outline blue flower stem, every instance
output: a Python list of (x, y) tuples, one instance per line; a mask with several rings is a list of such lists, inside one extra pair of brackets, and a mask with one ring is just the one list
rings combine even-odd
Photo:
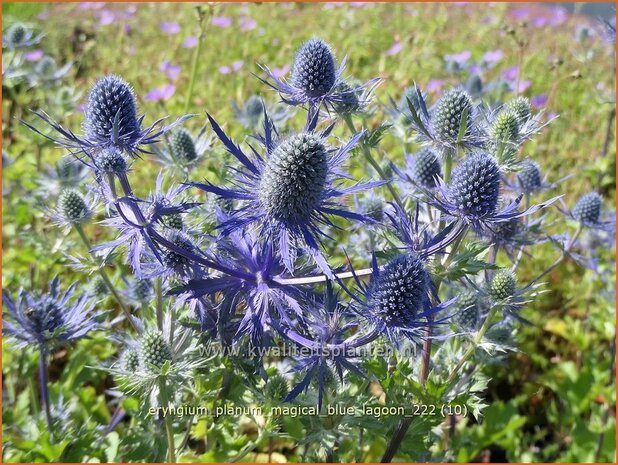
[(194, 51), (192, 59), (190, 79), (188, 89), (185, 98), (185, 103), (183, 111), (183, 114), (187, 114), (190, 104), (195, 84), (196, 74), (197, 76), (198, 61), (204, 39), (205, 39), (205, 27), (206, 21), (212, 14), (212, 6), (208, 10), (208, 14), (205, 14), (201, 6), (200, 5), (197, 9), (200, 32), (197, 45)]
[(48, 350), (43, 346), (40, 347), (39, 368), (39, 378), (41, 401), (45, 411), (46, 419), (49, 432), (51, 439), (54, 440), (53, 425), (51, 413), (49, 390), (49, 381), (47, 361)]
[[(168, 463), (176, 463), (175, 442), (173, 429), (172, 416), (168, 414), (164, 416), (164, 420), (168, 452)], [(159, 393), (161, 405), (164, 412), (169, 412), (169, 398), (165, 378), (159, 378)]]
[[(133, 320), (130, 312), (128, 308), (124, 303), (120, 295), (109, 278), (104, 269), (99, 267), (97, 271), (104, 283), (119, 305), (125, 316), (134, 329), (139, 332)], [(82, 225), (76, 223), (74, 226), (79, 236), (93, 258), (99, 262), (98, 257), (91, 252), (92, 246), (88, 238), (83, 229)]]
[[(399, 195), (392, 185), (392, 181), (386, 174), (372, 156), (369, 147), (368, 148), (361, 139), (360, 146), (362, 151), (367, 161), (374, 169), (383, 180), (388, 181), (386, 185), (396, 203), (405, 211), (405, 207)], [(353, 123), (351, 115), (348, 114), (343, 117), (349, 129), (352, 133), (354, 135), (358, 134)]]
[(158, 277), (155, 281), (156, 305), (156, 316), (158, 329), (161, 330), (163, 329), (163, 301), (162, 282), (162, 278)]

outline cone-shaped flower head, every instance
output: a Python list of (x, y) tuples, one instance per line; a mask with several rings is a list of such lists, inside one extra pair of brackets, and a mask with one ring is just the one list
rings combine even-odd
[(508, 142), (512, 143), (517, 142), (519, 135), (519, 118), (514, 112), (507, 110), (499, 113), (493, 123), (491, 128), (491, 132), (494, 140), (498, 142)]
[(495, 274), (491, 282), (489, 292), (490, 296), (495, 300), (503, 300), (507, 299), (515, 294), (517, 290), (517, 279), (514, 273), (507, 269), (502, 269)]
[(297, 52), (293, 63), (291, 82), (297, 88), (301, 89), (306, 94), (311, 97), (319, 97), (328, 93), (332, 88), (336, 80), (336, 70), (334, 57), (329, 46), (319, 39), (311, 39), (303, 44)]
[[(189, 260), (185, 257), (173, 250), (167, 248), (163, 255), (163, 261), (166, 267), (176, 272), (180, 273), (189, 266)], [(173, 231), (168, 238), (168, 240), (178, 247), (189, 252), (195, 251), (195, 247), (189, 237), (185, 234), (179, 231)]]
[(16, 47), (22, 45), (26, 40), (28, 31), (23, 24), (19, 23), (13, 23), (8, 29), (6, 35), (8, 46), (12, 47)]
[(82, 195), (78, 191), (71, 189), (66, 189), (61, 192), (58, 201), (58, 210), (60, 214), (67, 223), (76, 224), (83, 223), (89, 221), (92, 216), (92, 212)]
[(122, 370), (128, 373), (134, 373), (138, 370), (140, 362), (139, 358), (139, 354), (137, 350), (131, 349), (127, 349), (123, 354), (121, 358), (121, 366)]
[(118, 174), (126, 172), (127, 168), (127, 162), (122, 154), (120, 150), (111, 147), (102, 150), (96, 157), (95, 162), (97, 169), (104, 173), (113, 173)]
[(421, 260), (413, 255), (408, 254), (398, 256), (389, 262), (370, 285), (369, 293), (370, 297), (368, 304), (370, 312), (389, 328), (412, 328), (418, 320), (417, 316), (423, 311), (423, 303), (427, 294), (428, 282), (427, 274)]
[(134, 296), (137, 300), (141, 302), (145, 302), (152, 298), (152, 284), (150, 280), (146, 279), (139, 279), (134, 282), (133, 288), (133, 292)]
[(476, 291), (469, 289), (462, 292), (457, 299), (457, 303), (458, 311), (454, 317), (454, 321), (459, 328), (466, 329), (472, 329), (477, 326), (479, 319), (478, 297)]
[(48, 56), (44, 56), (41, 60), (37, 62), (34, 68), (35, 72), (40, 76), (44, 78), (52, 78), (57, 70), (57, 66), (55, 61), (52, 57)]
[(259, 121), (262, 117), (264, 112), (264, 103), (262, 99), (259, 95), (251, 95), (243, 105), (243, 110), (246, 116), (253, 118), (255, 121)]
[(522, 227), (522, 223), (520, 218), (514, 218), (507, 221), (497, 222), (492, 226), (492, 230), (493, 236), (501, 241), (508, 241), (517, 235), (520, 231)]
[(531, 107), (530, 102), (528, 98), (522, 96), (518, 96), (506, 103), (505, 109), (513, 113), (517, 116), (520, 126), (531, 118)]
[(132, 150), (136, 139), (140, 137), (142, 133), (137, 114), (136, 103), (133, 91), (129, 85), (122, 79), (112, 74), (97, 81), (89, 93), (85, 114), (84, 128), (87, 139), (116, 147), (122, 150)]
[(423, 148), (415, 154), (412, 169), (412, 178), (419, 184), (427, 188), (432, 188), (436, 186), (436, 178), (441, 176), (441, 167), (440, 162), (434, 151), (429, 148)]
[(341, 115), (349, 115), (359, 111), (361, 104), (358, 93), (354, 91), (354, 89), (347, 81), (340, 81), (335, 87), (334, 92), (340, 96), (340, 101), (335, 102), (333, 106), (336, 112)]
[(197, 153), (194, 141), (189, 132), (183, 128), (177, 128), (172, 133), (170, 137), (170, 145), (173, 157), (177, 160), (184, 162), (193, 162), (197, 157)]
[(107, 285), (103, 279), (99, 277), (94, 281), (93, 290), (96, 297), (102, 298), (106, 297), (109, 293), (109, 289), (108, 289)]
[(530, 159), (526, 159), (521, 162), (520, 169), (517, 176), (521, 190), (525, 193), (532, 193), (538, 190), (542, 187), (543, 183), (541, 172), (538, 163)]
[(601, 213), (602, 203), (602, 198), (597, 192), (591, 192), (582, 196), (576, 203), (572, 211), (573, 217), (578, 221), (585, 224), (594, 224), (599, 222)]
[(287, 380), (282, 376), (278, 374), (270, 377), (267, 382), (265, 386), (264, 395), (266, 399), (276, 402), (281, 402), (285, 398), (288, 393), (289, 389), (289, 385)]
[(500, 171), (492, 157), (484, 153), (474, 153), (463, 160), (459, 166), (454, 170), (449, 191), (450, 199), (457, 209), (467, 216), (478, 218), (493, 214), (498, 206), (500, 187)]
[[(469, 132), (472, 124), (472, 103), (469, 96), (464, 90), (453, 89), (448, 91), (441, 97), (436, 106), (432, 116), (431, 121), (434, 131), (440, 139), (450, 142), (456, 142), (459, 137), (460, 129), (464, 123), (467, 132)], [(463, 121), (464, 115), (466, 115)]]
[(328, 172), (327, 151), (321, 139), (315, 135), (308, 133), (300, 133), (286, 139), (273, 151), (268, 160), (260, 182), (259, 197), (263, 207), (269, 215), (278, 220), (295, 222), (308, 219), (321, 200), (325, 185)]
[(170, 346), (163, 336), (159, 331), (148, 331), (142, 335), (140, 343), (140, 356), (144, 367), (149, 371), (157, 374), (166, 361), (173, 362), (173, 358)]

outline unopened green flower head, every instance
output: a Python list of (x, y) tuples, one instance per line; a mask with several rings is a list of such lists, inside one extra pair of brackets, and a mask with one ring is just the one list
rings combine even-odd
[(491, 282), (489, 293), (494, 300), (505, 300), (513, 296), (517, 290), (517, 279), (514, 273), (507, 269), (500, 269), (494, 276)]
[(532, 111), (529, 99), (522, 96), (518, 96), (511, 100), (505, 105), (505, 109), (515, 114), (519, 121), (520, 125), (528, 121), (531, 117)]
[(479, 319), (478, 297), (476, 292), (470, 289), (462, 292), (457, 299), (457, 305), (458, 311), (454, 317), (454, 321), (457, 326), (462, 329), (472, 329), (477, 326)]
[(265, 385), (265, 389), (264, 394), (265, 398), (272, 401), (279, 402), (283, 400), (289, 392), (289, 388), (288, 381), (282, 376), (278, 374), (270, 377)]
[(139, 355), (137, 350), (131, 349), (126, 349), (121, 358), (121, 369), (128, 373), (134, 373), (138, 370), (140, 361), (139, 360)]
[(517, 115), (513, 111), (507, 110), (499, 113), (496, 118), (491, 128), (493, 139), (498, 142), (508, 142), (512, 143), (517, 142), (519, 135), (519, 120)]
[(170, 137), (170, 144), (172, 155), (175, 159), (184, 162), (191, 162), (197, 159), (197, 154), (195, 144), (191, 135), (185, 128), (177, 128), (172, 133)]
[(472, 103), (469, 96), (464, 90), (452, 89), (444, 94), (437, 103), (432, 119), (432, 123), (435, 133), (442, 139), (452, 143), (458, 140), (462, 126), (466, 126), (464, 134), (470, 131), (472, 123)]
[(143, 334), (140, 343), (140, 356), (144, 367), (149, 371), (156, 374), (166, 362), (173, 362), (173, 358), (170, 346), (163, 336), (160, 332), (151, 330)]
[(73, 224), (79, 224), (87, 221), (91, 218), (92, 213), (83, 196), (78, 191), (71, 189), (66, 189), (61, 192), (58, 201), (58, 209), (60, 213), (67, 222)]

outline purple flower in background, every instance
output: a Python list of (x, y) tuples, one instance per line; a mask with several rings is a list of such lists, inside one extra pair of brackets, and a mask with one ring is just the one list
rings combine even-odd
[(547, 103), (548, 99), (548, 95), (539, 95), (531, 98), (530, 102), (532, 106), (536, 108), (540, 108), (544, 107)]
[(219, 69), (220, 74), (227, 74), (231, 73), (231, 68), (228, 66), (223, 65), (225, 66), (220, 66)]
[(159, 65), (159, 70), (166, 74), (169, 79), (173, 81), (177, 80), (180, 74), (181, 69), (179, 65), (175, 65), (167, 60)]
[(115, 14), (111, 11), (107, 10), (102, 10), (100, 13), (99, 17), (99, 21), (100, 25), (108, 25), (113, 24), (116, 20), (117, 19)]
[(194, 36), (189, 36), (183, 41), (182, 46), (184, 48), (193, 48), (197, 46), (198, 42), (198, 38)]
[(217, 16), (212, 18), (211, 23), (212, 25), (223, 28), (226, 28), (232, 25), (232, 20), (228, 17), (221, 16)]
[(284, 76), (288, 73), (290, 68), (289, 65), (285, 65), (282, 67), (274, 67), (272, 70), (273, 75), (278, 78), (282, 78)]
[(534, 18), (532, 22), (533, 26), (537, 27), (541, 27), (545, 26), (548, 22), (549, 21), (545, 18), (546, 17), (538, 16)]
[(38, 49), (30, 51), (24, 54), (24, 58), (26, 61), (33, 62), (40, 60), (44, 55), (43, 51), (39, 49)]
[(145, 95), (144, 100), (154, 102), (165, 101), (167, 100), (175, 93), (176, 87), (174, 84), (167, 84), (167, 85), (153, 89)]
[(456, 63), (458, 64), (462, 64), (466, 62), (471, 56), (471, 52), (466, 50), (459, 53), (454, 54), (450, 55), (446, 55), (445, 58), (447, 61), (451, 61)]
[(248, 17), (241, 17), (239, 21), (241, 31), (248, 31), (253, 29), (257, 26), (257, 22), (252, 18)]
[(556, 8), (552, 8), (552, 14), (549, 20), (549, 24), (552, 26), (557, 26), (561, 25), (567, 21), (568, 15), (567, 11), (563, 8), (559, 7), (554, 7)]
[(486, 63), (494, 63), (500, 61), (503, 57), (503, 53), (502, 51), (498, 49), (498, 50), (489, 51), (484, 54), (483, 59)]
[(519, 67), (515, 66), (508, 68), (502, 73), (502, 78), (507, 81), (513, 81), (517, 80), (519, 73)]
[(178, 23), (174, 22), (163, 22), (159, 24), (161, 31), (168, 35), (173, 35), (178, 34), (181, 30), (181, 29)]
[(530, 12), (526, 9), (516, 9), (511, 12), (511, 16), (515, 19), (522, 20), (528, 18)]
[(238, 60), (232, 63), (232, 71), (236, 72), (241, 69), (244, 64), (244, 61), (242, 60)]
[(393, 56), (397, 54), (401, 51), (402, 45), (400, 41), (399, 40), (395, 40), (395, 41), (391, 47), (385, 53), (385, 55), (389, 56)]
[(430, 80), (429, 80), (426, 87), (426, 91), (430, 93), (434, 93), (440, 91), (446, 82), (443, 80), (432, 79)]
[(519, 84), (517, 90), (518, 93), (522, 93), (524, 92), (531, 87), (532, 83), (530, 80), (523, 80), (519, 82)]

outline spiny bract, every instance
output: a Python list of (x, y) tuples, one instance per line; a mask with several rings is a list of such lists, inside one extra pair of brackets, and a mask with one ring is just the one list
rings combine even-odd
[[(440, 138), (449, 142), (455, 142), (458, 140), (461, 127), (465, 125), (465, 134), (470, 131), (472, 123), (472, 104), (470, 98), (466, 92), (458, 89), (453, 89), (446, 92), (439, 100), (433, 113), (431, 120), (434, 131)], [(465, 112), (466, 116), (464, 121), (463, 117)]]
[(602, 205), (602, 198), (597, 192), (591, 192), (582, 196), (576, 203), (572, 211), (574, 218), (580, 222), (586, 224), (593, 224), (598, 222), (600, 218)]
[(132, 142), (141, 134), (137, 113), (135, 97), (131, 88), (123, 79), (113, 75), (109, 75), (97, 81), (89, 93), (85, 114), (84, 128), (86, 136), (89, 140), (106, 143), (115, 146), (120, 149), (132, 149)]
[[(187, 258), (176, 252), (170, 249), (166, 249), (163, 255), (164, 264), (169, 268), (176, 271), (185, 267), (190, 262)], [(189, 252), (193, 251), (195, 248), (189, 237), (185, 234), (179, 231), (174, 231), (169, 235), (168, 240), (178, 247)]]
[(412, 169), (412, 178), (419, 184), (428, 188), (432, 188), (436, 186), (436, 179), (441, 176), (441, 167), (440, 162), (434, 151), (429, 148), (423, 148), (416, 153), (414, 157)]
[(519, 121), (520, 125), (523, 124), (531, 118), (531, 111), (532, 113), (530, 102), (528, 98), (522, 96), (518, 96), (506, 103), (505, 108), (506, 110), (514, 113), (517, 117)]
[(495, 300), (505, 300), (514, 295), (517, 289), (517, 279), (514, 273), (507, 269), (502, 269), (495, 274), (491, 282), (489, 292), (491, 297)]
[(281, 142), (268, 158), (260, 183), (258, 195), (263, 207), (269, 215), (278, 220), (294, 222), (307, 220), (320, 202), (323, 193), (328, 171), (326, 146), (318, 136), (308, 133), (301, 133), (292, 136)]
[(542, 187), (542, 178), (540, 168), (537, 162), (530, 159), (526, 159), (521, 162), (519, 171), (517, 177), (522, 191), (526, 193), (533, 193)]
[(183, 128), (177, 128), (172, 133), (170, 137), (170, 144), (172, 155), (175, 159), (184, 162), (192, 162), (198, 157), (193, 139), (188, 131)]
[(53, 297), (46, 297), (26, 311), (26, 316), (33, 327), (35, 332), (39, 334), (51, 334), (56, 330), (60, 328), (64, 325), (65, 321), (64, 313), (63, 309)]
[(58, 210), (66, 221), (70, 223), (80, 223), (88, 220), (91, 216), (91, 212), (82, 195), (78, 191), (71, 189), (65, 189), (60, 194), (58, 202)]
[(149, 331), (143, 334), (140, 344), (140, 356), (144, 367), (148, 370), (157, 374), (166, 361), (173, 362), (173, 358), (170, 346), (161, 333), (157, 331)]
[(94, 293), (97, 297), (101, 298), (106, 296), (109, 294), (109, 290), (106, 283), (105, 282), (102, 278), (97, 278), (94, 283), (93, 288)]
[(480, 218), (495, 212), (499, 201), (500, 183), (500, 171), (492, 157), (484, 153), (474, 153), (465, 158), (459, 166), (454, 170), (449, 191), (450, 199), (462, 213), (473, 217)]
[(427, 292), (427, 274), (421, 260), (413, 255), (408, 254), (398, 256), (388, 263), (371, 284), (370, 291), (369, 310), (388, 327), (399, 328), (409, 328), (415, 326), (418, 314), (422, 311), (424, 299)]
[(327, 44), (318, 39), (311, 39), (303, 44), (296, 54), (294, 61), (292, 72), (292, 84), (310, 97), (320, 97), (326, 95), (332, 88), (336, 80), (336, 71), (334, 58), (330, 48)]

